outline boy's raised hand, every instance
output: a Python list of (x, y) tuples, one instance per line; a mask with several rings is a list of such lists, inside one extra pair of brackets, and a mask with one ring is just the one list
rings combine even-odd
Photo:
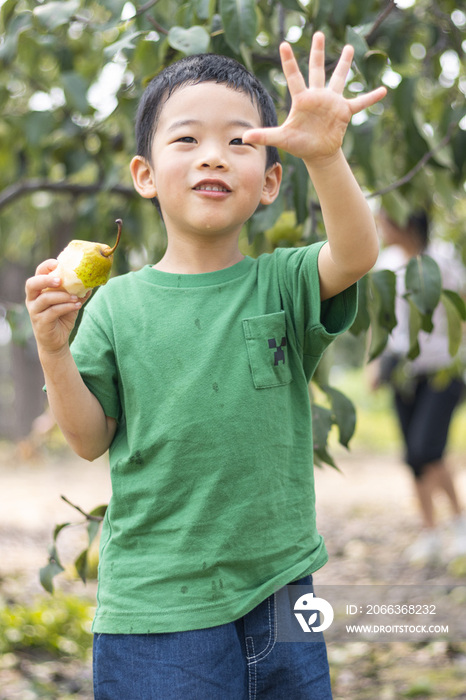
[(325, 38), (323, 32), (317, 32), (313, 37), (309, 59), (309, 86), (307, 87), (290, 45), (286, 43), (281, 43), (280, 52), (282, 65), (292, 100), (291, 109), (285, 121), (281, 126), (250, 130), (243, 135), (243, 141), (266, 146), (276, 146), (310, 163), (331, 158), (337, 153), (341, 146), (348, 125), (353, 115), (374, 104), (385, 96), (386, 90), (383, 86), (366, 94), (350, 99), (344, 97), (343, 92), (347, 76), (351, 66), (354, 52), (353, 47), (349, 45), (345, 46), (340, 58), (327, 86), (325, 72)]

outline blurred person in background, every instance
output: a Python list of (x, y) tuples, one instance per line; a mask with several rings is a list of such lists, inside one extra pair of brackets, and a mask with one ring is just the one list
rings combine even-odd
[(429, 240), (429, 222), (427, 214), (423, 211), (412, 214), (404, 226), (398, 226), (383, 210), (379, 215), (377, 224), (385, 247), (381, 251), (377, 265), (378, 269), (389, 269), (395, 271), (397, 289), (396, 310), (397, 324), (390, 336), (387, 347), (379, 361), (375, 387), (387, 382), (393, 393), (394, 406), (404, 444), (405, 460), (411, 469), (422, 522), (422, 532), (405, 553), (410, 561), (419, 563), (439, 560), (445, 551), (436, 517), (434, 497), (438, 491), (446, 495), (452, 514), (452, 537), (447, 552), (449, 556), (454, 557), (466, 554), (466, 519), (452, 473), (445, 458), (448, 434), (453, 414), (460, 401), (463, 391), (462, 370), (449, 354), (447, 319), (443, 304), (439, 303), (433, 314), (433, 329), (431, 333), (419, 331), (420, 354), (413, 360), (406, 359), (410, 344), (409, 327), (410, 304), (404, 299), (406, 266), (411, 258), (426, 253), (438, 263), (442, 278), (442, 286), (462, 294), (465, 290), (466, 270), (455, 254), (454, 246), (450, 243)]

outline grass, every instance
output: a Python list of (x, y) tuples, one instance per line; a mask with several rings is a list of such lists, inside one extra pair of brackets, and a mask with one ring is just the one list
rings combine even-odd
[(0, 608), (0, 654), (31, 650), (42, 650), (58, 658), (67, 655), (82, 659), (87, 658), (90, 651), (92, 640), (90, 631), (93, 609), (89, 602), (76, 596), (57, 593), (53, 596), (41, 596), (30, 605), (17, 603)]

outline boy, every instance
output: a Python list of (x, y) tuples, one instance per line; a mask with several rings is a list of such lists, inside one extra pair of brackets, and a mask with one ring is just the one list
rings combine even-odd
[[(384, 88), (348, 101), (341, 95), (352, 58), (352, 48), (346, 46), (327, 88), (324, 67), (324, 35), (316, 32), (311, 46), (308, 89), (288, 44), (281, 45), (281, 59), (293, 103), (284, 125), (277, 127), (272, 103), (261, 84), (234, 60), (208, 55), (183, 59), (154, 79), (143, 96), (137, 119), (138, 153), (130, 164), (134, 185), (141, 196), (158, 202), (167, 231), (167, 251), (157, 264), (111, 280), (87, 307), (71, 354), (67, 341), (81, 303), (60, 289), (61, 281), (54, 276), (55, 261), (45, 261), (27, 283), (27, 303), (34, 328), (52, 410), (72, 449), (90, 461), (110, 449), (112, 494), (101, 537), (98, 606), (94, 623), (94, 679), (96, 700), (284, 698), (331, 698), (325, 643), (275, 644), (275, 590), (292, 582), (310, 583), (310, 574), (326, 562), (325, 546), (315, 527), (311, 421), (307, 384), (327, 344), (352, 323), (356, 300), (355, 282), (373, 266), (379, 249), (373, 217), (340, 149), (350, 116), (383, 98)], [(280, 250), (255, 260), (242, 256), (237, 246), (240, 229), (259, 204), (271, 204), (279, 192), (281, 169), (275, 148), (282, 148), (304, 160), (320, 200), (329, 242), (305, 248)]]

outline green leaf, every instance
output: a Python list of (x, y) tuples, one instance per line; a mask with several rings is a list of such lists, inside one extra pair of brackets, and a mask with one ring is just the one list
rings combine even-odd
[(51, 545), (50, 544), (49, 551), (49, 562), (55, 561), (60, 567), (62, 566), (58, 553), (56, 546), (56, 537)]
[(309, 215), (308, 202), (308, 195), (309, 179), (306, 167), (302, 159), (292, 157), (290, 164), (291, 175), (290, 179), (292, 186), (293, 200), (293, 204), (295, 208), (297, 223), (300, 224), (304, 222)]
[(448, 332), (448, 347), (450, 355), (454, 357), (457, 353), (460, 347), (462, 338), (462, 321), (466, 320), (466, 311), (464, 302), (458, 294), (450, 290), (443, 290), (441, 296), (441, 300), (445, 309), (447, 318)]
[(48, 111), (31, 111), (25, 116), (24, 123), (24, 129), (27, 137), (28, 145), (35, 146), (39, 146), (44, 138), (53, 132), (56, 127), (55, 119), (52, 113)]
[(106, 59), (110, 59), (120, 52), (124, 52), (128, 50), (132, 50), (136, 47), (135, 39), (139, 37), (143, 32), (137, 31), (139, 32), (132, 32), (125, 34), (117, 41), (111, 44), (104, 49), (104, 55)]
[(128, 0), (101, 0), (100, 4), (101, 4), (112, 13), (112, 14), (119, 22), (123, 8), (127, 1)]
[(104, 517), (109, 506), (105, 504), (103, 505), (98, 506), (91, 511), (90, 511), (89, 515), (91, 515), (97, 517)]
[(348, 448), (349, 442), (354, 434), (356, 423), (356, 413), (354, 405), (348, 397), (336, 389), (327, 385), (321, 387), (331, 401), (332, 416), (333, 422), (337, 425), (339, 433), (339, 443)]
[(387, 194), (382, 197), (382, 203), (383, 207), (387, 212), (390, 218), (396, 223), (401, 226), (405, 226), (412, 210), (412, 206), (408, 200), (397, 190), (395, 190)]
[(359, 62), (363, 60), (364, 56), (369, 52), (369, 47), (364, 37), (359, 34), (356, 30), (347, 25), (345, 35), (345, 43), (353, 46), (354, 50), (354, 59), (359, 66)]
[(229, 46), (238, 54), (241, 43), (252, 46), (255, 40), (257, 32), (257, 18), (255, 4), (254, 0), (220, 0), (219, 9), (225, 33), (225, 38)]
[(380, 78), (383, 71), (387, 68), (388, 62), (388, 57), (385, 52), (373, 50), (366, 53), (358, 64), (359, 69), (370, 87), (378, 86), (380, 83)]
[(19, 37), (24, 32), (30, 29), (31, 25), (31, 14), (28, 12), (23, 12), (13, 17), (8, 28), (8, 33), (3, 35), (3, 40), (0, 44), (0, 60), (7, 64), (13, 60), (16, 55)]
[(86, 583), (88, 566), (88, 548), (84, 549), (76, 559), (74, 563), (77, 572), (83, 583)]
[(409, 349), (407, 355), (408, 359), (413, 360), (420, 354), (420, 348), (418, 340), (418, 335), (422, 325), (422, 316), (418, 308), (412, 300), (411, 298), (408, 298), (409, 308), (410, 306), (409, 325)]
[(396, 324), (396, 318), (394, 309), (395, 305), (396, 291), (396, 276), (394, 272), (389, 270), (382, 270), (373, 272), (368, 275), (368, 310), (370, 318), (371, 336), (369, 351), (369, 361), (371, 361), (381, 354), (388, 342), (389, 334)]
[(368, 355), (368, 361), (370, 362), (381, 354), (387, 345), (389, 334), (387, 330), (379, 324), (376, 319), (371, 319), (371, 337)]
[(358, 335), (362, 332), (367, 331), (370, 325), (370, 318), (368, 310), (368, 301), (367, 297), (368, 281), (368, 275), (366, 275), (358, 281), (358, 305), (356, 317), (354, 322), (349, 331), (354, 335)]
[(55, 526), (53, 534), (53, 542), (55, 543), (57, 539), (58, 535), (61, 531), (63, 529), (71, 525), (70, 521), (65, 523), (59, 524)]
[(252, 242), (257, 234), (261, 233), (271, 228), (284, 210), (284, 203), (285, 205), (283, 194), (280, 192), (278, 196), (272, 204), (258, 209), (251, 218), (248, 225), (248, 238), (249, 242)]
[(280, 5), (289, 10), (300, 12), (302, 13), (303, 11), (303, 7), (296, 1), (298, 0), (280, 0)]
[(433, 324), (432, 313), (428, 313), (426, 314), (421, 314), (421, 330), (422, 330), (427, 333), (431, 333), (433, 329)]
[(199, 53), (203, 53), (207, 51), (210, 41), (210, 37), (206, 30), (200, 26), (193, 26), (188, 29), (178, 26), (171, 28), (168, 34), (168, 41), (171, 47), (182, 52), (186, 55), (193, 55)]
[(450, 302), (454, 305), (460, 317), (461, 321), (466, 321), (466, 304), (462, 297), (456, 292), (452, 290), (446, 289), (442, 289), (442, 297), (448, 298)]
[(33, 14), (46, 29), (53, 30), (60, 26), (68, 23), (72, 17), (80, 7), (80, 0), (68, 0), (64, 2), (51, 2), (37, 6), (33, 9)]
[(411, 259), (407, 266), (405, 277), (405, 283), (407, 292), (405, 296), (411, 300), (417, 307), (421, 314), (431, 314), (434, 310), (439, 302), (442, 288), (442, 282), (440, 270), (436, 262), (430, 256), (422, 255)]
[[(89, 548), (98, 533), (101, 525), (101, 521), (89, 520), (87, 528), (88, 530)], [(103, 518), (106, 512), (108, 505), (102, 505), (93, 509), (89, 514), (90, 515), (95, 517), (99, 517)]]
[(373, 289), (376, 293), (378, 305), (378, 320), (381, 326), (390, 332), (396, 326), (397, 322), (395, 312), (396, 288), (396, 274), (390, 270), (379, 270), (369, 274), (369, 279)]
[(1, 11), (0, 12), (3, 28), (7, 28), (10, 21), (16, 13), (16, 8), (19, 3), (19, 0), (6, 0), (1, 7)]
[(315, 448), (314, 451), (314, 460), (316, 465), (320, 467), (325, 463), (329, 465), (338, 470), (337, 466), (331, 455), (326, 448)]
[(328, 435), (333, 424), (332, 411), (313, 402), (312, 407), (313, 435), (314, 449), (317, 450), (325, 449), (327, 444)]
[(199, 19), (203, 20), (207, 20), (210, 16), (211, 8), (210, 6), (212, 1), (208, 0), (193, 0), (192, 3), (196, 14)]
[(426, 115), (418, 108), (413, 110), (413, 119), (419, 132), (426, 141), (430, 150), (434, 151), (432, 158), (439, 164), (449, 169), (453, 169), (455, 166), (450, 145), (446, 145), (439, 149), (439, 144), (446, 135), (435, 128), (432, 134), (429, 129), (425, 129)]
[(88, 534), (88, 538), (89, 546), (91, 545), (97, 535), (100, 528), (101, 523), (96, 521), (90, 520), (89, 521), (87, 526)]
[(88, 84), (80, 74), (74, 71), (71, 71), (62, 73), (62, 79), (63, 87), (67, 103), (69, 107), (83, 114), (87, 113), (90, 108), (87, 98)]
[(50, 561), (47, 565), (39, 570), (39, 576), (40, 582), (44, 589), (48, 592), (52, 594), (54, 591), (53, 582), (53, 578), (64, 571), (63, 567), (55, 561)]

